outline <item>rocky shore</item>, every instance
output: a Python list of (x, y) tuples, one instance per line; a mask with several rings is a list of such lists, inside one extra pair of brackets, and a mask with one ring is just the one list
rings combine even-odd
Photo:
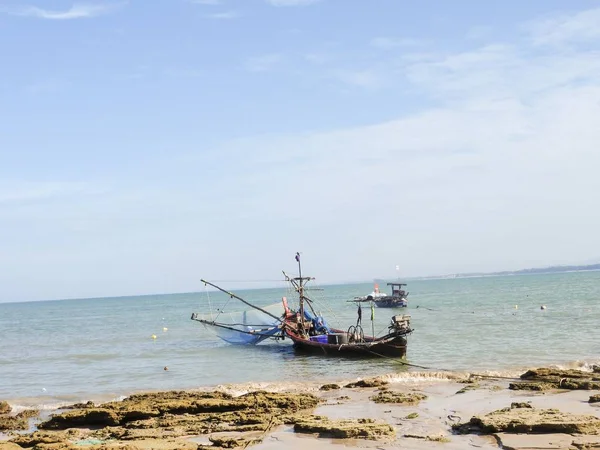
[(175, 391), (135, 394), (121, 401), (96, 405), (91, 402), (69, 406), (42, 420), (34, 409), (14, 413), (8, 403), (0, 401), (0, 450), (140, 449), (199, 449), (248, 448), (263, 450), (282, 448), (339, 448), (346, 446), (384, 449), (401, 447), (411, 449), (439, 448), (462, 449), (474, 446), (485, 449), (600, 449), (600, 368), (587, 371), (542, 368), (528, 371), (518, 379), (511, 380), (477, 376), (456, 377), (447, 379), (389, 383), (387, 377), (332, 383), (321, 386), (310, 385), (288, 392), (256, 391), (235, 395), (225, 387), (212, 392), (190, 391)]

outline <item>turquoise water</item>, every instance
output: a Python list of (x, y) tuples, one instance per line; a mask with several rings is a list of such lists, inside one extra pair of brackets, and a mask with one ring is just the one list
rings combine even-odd
[[(315, 381), (404, 372), (418, 370), (388, 359), (357, 360), (296, 355), (289, 340), (250, 347), (232, 346), (224, 343), (200, 324), (190, 320), (191, 313), (210, 311), (207, 293), (0, 304), (0, 398), (19, 404), (51, 406), (65, 402), (117, 397), (141, 390), (198, 388), (227, 383)], [(562, 274), (413, 281), (409, 283), (409, 308), (399, 311), (411, 314), (414, 332), (409, 339), (408, 362), (433, 368), (460, 371), (510, 371), (540, 365), (577, 365), (597, 363), (600, 358), (600, 272), (579, 272)], [(326, 286), (310, 294), (322, 300), (320, 308), (331, 324), (346, 328), (356, 321), (356, 306), (345, 301), (371, 292), (372, 284)], [(251, 302), (264, 305), (280, 301), (285, 289), (235, 291)], [(375, 309), (375, 334), (384, 331), (392, 314), (399, 310)], [(210, 292), (212, 307), (222, 307), (228, 298), (222, 294)], [(231, 299), (226, 310), (242, 310), (245, 306)], [(370, 332), (369, 314), (363, 313), (363, 327)]]

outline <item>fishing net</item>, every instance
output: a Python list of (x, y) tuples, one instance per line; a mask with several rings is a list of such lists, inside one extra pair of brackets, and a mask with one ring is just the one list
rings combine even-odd
[[(197, 315), (196, 319), (202, 322), (206, 328), (213, 332), (221, 339), (231, 344), (238, 344), (242, 345), (257, 344), (270, 337), (275, 337), (281, 330), (279, 326), (281, 322), (258, 310), (253, 309), (249, 310), (236, 312), (226, 312), (220, 311), (218, 315), (213, 319), (210, 315), (201, 316)], [(280, 302), (261, 308), (277, 317), (282, 317), (284, 313), (283, 304)]]

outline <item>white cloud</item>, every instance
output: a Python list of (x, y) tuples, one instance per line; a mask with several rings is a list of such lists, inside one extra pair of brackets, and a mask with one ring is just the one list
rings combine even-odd
[[(346, 82), (367, 87), (380, 85), (379, 73), (389, 77), (405, 77), (414, 89), (438, 105), (384, 123), (325, 132), (259, 137), (231, 142), (219, 149), (219, 158), (237, 163), (228, 165), (229, 176), (218, 189), (235, 203), (236, 213), (242, 215), (247, 223), (277, 220), (282, 234), (289, 236), (298, 230), (294, 224), (303, 222), (302, 235), (295, 241), (318, 260), (334, 253), (338, 272), (349, 278), (367, 278), (395, 265), (400, 254), (411, 263), (406, 275), (513, 268), (590, 258), (589, 249), (600, 245), (596, 230), (600, 225), (600, 214), (596, 208), (600, 182), (597, 172), (600, 162), (597, 144), (600, 140), (600, 67), (599, 48), (574, 49), (567, 53), (536, 53), (527, 34), (517, 43), (490, 43), (469, 51), (432, 54), (422, 60), (388, 64), (377, 73), (368, 70), (336, 74)], [(331, 271), (327, 264), (314, 261), (315, 273)]]
[(110, 13), (123, 6), (127, 3), (100, 4), (82, 3), (75, 3), (71, 8), (65, 11), (55, 11), (43, 9), (35, 6), (10, 7), (6, 6), (0, 6), (0, 12), (2, 12), (17, 16), (28, 17), (51, 20), (68, 20), (84, 18), (91, 18)]
[(563, 14), (532, 21), (524, 27), (531, 32), (533, 41), (536, 45), (554, 45), (573, 44), (593, 40), (600, 38), (600, 8), (582, 11), (572, 14)]
[(280, 7), (295, 6), (303, 6), (317, 3), (323, 0), (266, 0), (267, 2), (268, 3), (274, 6)]
[(10, 205), (42, 201), (48, 201), (53, 199), (75, 195), (85, 195), (94, 194), (100, 192), (99, 188), (87, 183), (79, 182), (33, 182), (13, 181), (5, 180), (0, 185), (0, 207)]
[(346, 69), (344, 70), (334, 70), (331, 74), (334, 78), (348, 85), (363, 88), (376, 88), (381, 87), (384, 83), (383, 75), (377, 69), (370, 69), (356, 70)]

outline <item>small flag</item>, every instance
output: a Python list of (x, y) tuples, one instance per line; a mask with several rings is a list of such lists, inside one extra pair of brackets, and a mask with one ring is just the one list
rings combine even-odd
[(295, 260), (298, 262), (300, 262), (300, 255), (298, 251), (295, 256)]
[(371, 302), (371, 321), (374, 321), (374, 317), (375, 311), (374, 302)]

